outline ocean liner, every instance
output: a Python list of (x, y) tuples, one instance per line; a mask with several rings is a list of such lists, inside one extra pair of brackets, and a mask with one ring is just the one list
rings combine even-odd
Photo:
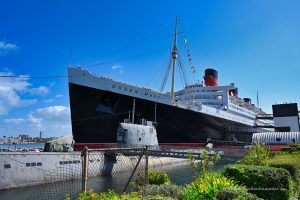
[(147, 88), (131, 85), (113, 80), (109, 78), (96, 76), (81, 67), (68, 67), (71, 116), (73, 137), (75, 141), (74, 149), (79, 149), (84, 146), (95, 147), (103, 147), (117, 143), (117, 129), (120, 122), (127, 118), (132, 108), (133, 100), (135, 100), (135, 111), (136, 115), (134, 123), (137, 123), (143, 119), (151, 120), (157, 124), (157, 135), (159, 144), (178, 145), (187, 145), (194, 146), (205, 144), (208, 140), (213, 141), (230, 141), (251, 142), (251, 137), (254, 132), (260, 132), (270, 126), (270, 121), (257, 119), (256, 116), (260, 114), (264, 114), (261, 109), (252, 104), (250, 98), (246, 98), (242, 99), (238, 97), (238, 89), (233, 83), (223, 86), (218, 86), (218, 72), (211, 68), (205, 69), (204, 83), (196, 83), (187, 85), (182, 89), (178, 91), (174, 91), (175, 68), (178, 54), (177, 49), (177, 19), (174, 37), (174, 45), (172, 50), (170, 66), (172, 69), (172, 87), (171, 92), (165, 93), (155, 91)]

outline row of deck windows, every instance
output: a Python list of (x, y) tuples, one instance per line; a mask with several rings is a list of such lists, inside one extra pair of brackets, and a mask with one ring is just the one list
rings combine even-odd
[[(133, 90), (131, 89), (127, 89), (125, 86), (124, 91), (130, 90), (128, 91), (132, 92)], [(158, 98), (159, 100), (160, 96), (154, 95), (153, 95), (154, 98)], [(116, 85), (112, 85), (112, 88), (116, 88)], [(117, 88), (120, 90), (123, 88), (120, 86)], [(143, 94), (146, 96), (149, 94), (146, 92)], [(138, 91), (136, 90), (134, 90), (135, 93), (138, 94)], [(151, 92), (149, 96), (152, 97), (152, 96)]]

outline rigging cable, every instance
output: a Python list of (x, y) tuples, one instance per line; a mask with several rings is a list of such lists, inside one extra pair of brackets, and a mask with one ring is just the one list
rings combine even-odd
[(189, 81), (188, 78), (187, 73), (184, 66), (183, 65), (183, 64), (180, 53), (179, 52), (178, 50), (178, 64), (180, 71), (182, 74), (184, 82), (184, 85), (185, 87), (189, 85)]
[(154, 35), (164, 30), (168, 25), (172, 23), (172, 21), (169, 22), (160, 28), (145, 35), (140, 38), (137, 39), (131, 42), (124, 46), (114, 50), (104, 55), (93, 60), (91, 60), (87, 62), (80, 64), (84, 66), (90, 63), (93, 63), (99, 60), (115, 53), (130, 47), (135, 45), (139, 42), (147, 39), (152, 37)]
[(37, 78), (62, 78), (77, 77), (84, 76), (84, 74), (80, 75), (72, 76), (67, 75), (63, 75), (47, 76), (35, 76), (19, 75), (0, 75), (0, 78), (20, 78), (24, 79)]
[[(149, 84), (153, 81), (158, 80), (156, 79), (161, 79), (163, 74), (163, 73), (160, 72), (160, 71), (156, 71), (158, 72), (154, 73), (152, 77), (148, 80), (144, 86), (145, 86), (145, 87), (149, 85), (147, 84)], [(167, 66), (169, 65), (167, 65), (169, 61), (169, 59), (166, 59), (163, 65), (165, 67), (163, 71), (165, 71)]]
[(172, 65), (172, 57), (170, 57), (169, 63), (164, 75), (164, 78), (162, 84), (160, 88), (160, 92), (163, 92), (164, 89), (169, 75), (170, 73), (170, 71), (172, 67), (171, 63)]
[(93, 67), (107, 64), (116, 62), (118, 61), (129, 60), (133, 58), (135, 58), (143, 55), (134, 55), (136, 56), (132, 56), (124, 58), (111, 60), (99, 63), (88, 65), (85, 66), (85, 68), (89, 68)]

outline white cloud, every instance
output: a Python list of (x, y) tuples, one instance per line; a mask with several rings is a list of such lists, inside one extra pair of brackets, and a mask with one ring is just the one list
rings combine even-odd
[(19, 48), (14, 44), (5, 42), (6, 41), (0, 41), (0, 55), (4, 55), (6, 54), (10, 51), (15, 51)]
[[(15, 89), (14, 87), (5, 86), (5, 84), (2, 84), (0, 79), (0, 115), (2, 115), (7, 114), (10, 109), (18, 107), (27, 106), (35, 103), (36, 101), (37, 100), (33, 99), (22, 100), (18, 94), (17, 95), (17, 91), (19, 91), (19, 89)], [(15, 84), (18, 85), (18, 83)]]
[[(38, 99), (22, 99), (21, 94), (27, 93), (31, 94), (40, 95), (48, 93), (49, 89), (45, 86), (40, 86), (36, 88), (31, 88), (32, 84), (30, 83), (28, 78), (24, 75), (24, 78), (1, 78), (0, 81), (0, 115), (3, 115), (8, 113), (11, 109), (21, 107), (28, 106), (36, 103)], [(11, 72), (0, 72), (0, 75), (7, 76), (12, 76), (15, 75)]]
[[(37, 134), (40, 131), (42, 131), (44, 136), (54, 136), (71, 135), (71, 128), (70, 111), (69, 107), (63, 106), (57, 105), (59, 106), (50, 106), (38, 109), (31, 112), (24, 118), (12, 118), (3, 120), (4, 123), (11, 124), (15, 125), (11, 128), (10, 132), (16, 135), (21, 134), (20, 130), (27, 133), (31, 135)], [(0, 129), (1, 132), (1, 126)]]
[(26, 120), (22, 118), (11, 118), (9, 119), (5, 119), (4, 122), (10, 124), (15, 124), (16, 125), (23, 124)]
[(44, 95), (48, 93), (49, 92), (49, 88), (45, 86), (38, 86), (40, 87), (30, 89), (28, 92), (33, 95)]
[(120, 74), (123, 73), (123, 67), (122, 66), (118, 64), (119, 65), (114, 65), (112, 66), (112, 70), (114, 70), (120, 73)]
[(60, 98), (64, 96), (65, 95), (59, 94), (58, 94), (54, 97), (56, 98)]
[(36, 127), (37, 130), (38, 128), (50, 136), (53, 135), (70, 135), (71, 133), (70, 108), (65, 106), (51, 106), (47, 107), (38, 109), (30, 114), (31, 125)]
[(43, 103), (50, 103), (54, 101), (54, 99), (48, 99), (43, 101), (45, 102)]
[(35, 111), (34, 114), (35, 116), (40, 117), (47, 120), (59, 122), (59, 121), (68, 119), (70, 115), (70, 110), (68, 107), (62, 106), (50, 106), (48, 107), (42, 108)]
[(38, 100), (36, 99), (24, 99), (26, 100), (21, 100), (21, 101), (18, 107), (25, 107), (31, 105), (32, 105), (38, 102)]
[(42, 124), (43, 120), (42, 118), (38, 118), (34, 116), (31, 114), (29, 114), (27, 120), (29, 122), (29, 126), (36, 128), (42, 129), (40, 128), (42, 128)]
[(122, 68), (121, 67), (121, 65), (113, 65), (112, 68), (114, 70)]

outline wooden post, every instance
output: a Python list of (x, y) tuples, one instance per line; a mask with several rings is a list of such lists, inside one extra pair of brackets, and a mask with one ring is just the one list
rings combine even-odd
[(88, 173), (88, 162), (89, 158), (88, 153), (88, 149), (86, 145), (84, 149), (82, 152), (81, 157), (83, 157), (82, 162), (82, 192), (86, 192), (87, 191), (87, 187)]
[(148, 149), (149, 149), (148, 145), (146, 145), (145, 156), (145, 185), (148, 185), (149, 184), (148, 169)]

